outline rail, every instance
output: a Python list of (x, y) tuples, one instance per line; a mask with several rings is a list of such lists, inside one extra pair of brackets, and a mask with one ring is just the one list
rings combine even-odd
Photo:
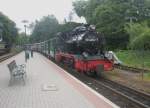
[(109, 89), (118, 94), (131, 101), (135, 104), (143, 108), (150, 108), (150, 94), (147, 94), (143, 92), (139, 91), (129, 87), (122, 85), (110, 80), (106, 79), (102, 80), (96, 80), (94, 81), (102, 86), (104, 86)]
[(6, 54), (2, 56), (0, 56), (0, 62), (1, 62), (17, 54), (21, 52), (22, 51), (19, 51), (17, 52)]
[(123, 65), (114, 65), (114, 67), (119, 69), (128, 71), (137, 73), (144, 72), (150, 72), (150, 70), (146, 69), (137, 68)]

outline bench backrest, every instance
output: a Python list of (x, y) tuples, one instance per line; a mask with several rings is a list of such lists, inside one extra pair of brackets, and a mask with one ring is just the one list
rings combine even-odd
[(14, 68), (18, 67), (17, 66), (15, 60), (14, 60), (7, 65), (9, 69), (10, 72), (12, 72)]

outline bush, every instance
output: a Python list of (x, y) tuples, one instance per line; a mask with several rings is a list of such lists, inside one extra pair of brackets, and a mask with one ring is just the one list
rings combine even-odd
[(150, 50), (150, 30), (142, 34), (140, 35), (142, 36), (140, 36), (133, 41), (131, 45), (132, 48), (137, 49), (143, 49), (144, 47), (144, 50)]
[(144, 22), (140, 24), (138, 23), (127, 24), (125, 28), (128, 33), (130, 36), (130, 41), (129, 48), (134, 49), (141, 49), (150, 50), (150, 28), (148, 27), (148, 23), (146, 22)]

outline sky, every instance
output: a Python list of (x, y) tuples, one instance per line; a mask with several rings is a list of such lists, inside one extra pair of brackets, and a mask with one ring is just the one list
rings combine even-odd
[[(60, 23), (65, 19), (63, 18), (67, 18), (69, 14), (73, 9), (72, 2), (76, 0), (0, 0), (0, 10), (3, 14), (7, 16), (16, 23), (17, 27), (21, 29), (22, 32), (24, 29), (24, 24), (21, 22), (24, 20), (28, 20), (30, 24), (32, 22), (34, 22), (37, 18), (38, 20), (44, 16), (50, 15), (53, 14), (58, 19)], [(76, 15), (74, 15), (73, 21), (84, 23), (85, 23), (85, 19), (84, 18), (80, 18)]]

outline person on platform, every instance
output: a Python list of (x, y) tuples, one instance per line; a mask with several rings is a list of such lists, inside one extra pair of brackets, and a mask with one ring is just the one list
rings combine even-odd
[(26, 63), (29, 58), (29, 52), (26, 48), (25, 53), (25, 62), (26, 60)]
[(33, 59), (33, 50), (31, 48), (31, 56)]

